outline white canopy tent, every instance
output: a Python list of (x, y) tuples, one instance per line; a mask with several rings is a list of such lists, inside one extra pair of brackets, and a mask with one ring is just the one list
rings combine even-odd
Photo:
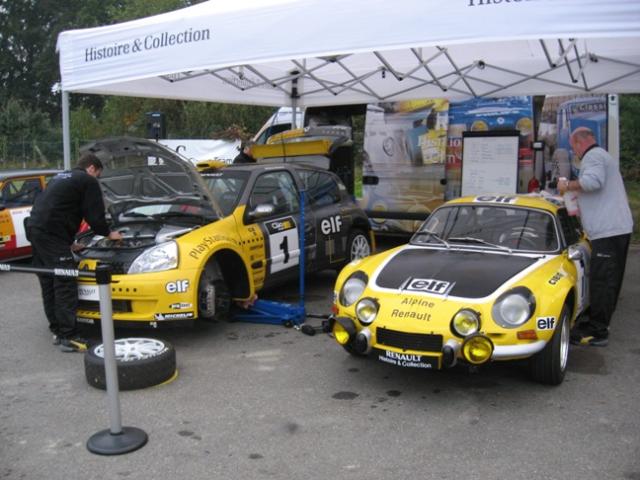
[[(111, 26), (62, 32), (58, 38), (66, 145), (68, 141), (68, 92), (88, 93), (279, 106), (314, 106), (369, 103), (431, 97), (463, 98), (545, 94), (624, 93), (640, 91), (640, 0), (234, 0), (213, 0), (181, 10)], [(69, 152), (65, 146), (65, 164)]]

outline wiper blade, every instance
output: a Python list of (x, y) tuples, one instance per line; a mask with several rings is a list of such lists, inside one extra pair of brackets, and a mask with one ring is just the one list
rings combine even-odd
[(137, 217), (148, 218), (152, 218), (150, 215), (144, 214), (143, 213), (130, 211), (131, 212), (124, 212), (121, 214), (122, 216), (131, 217)]
[(210, 212), (210, 214), (199, 213), (183, 211), (170, 211), (172, 212), (157, 213), (150, 216), (153, 218), (157, 218), (180, 217), (194, 217), (206, 219), (214, 219), (218, 217), (214, 212)]
[(506, 246), (494, 244), (485, 240), (479, 238), (466, 236), (467, 237), (450, 237), (448, 240), (452, 242), (461, 242), (476, 243), (485, 245), (489, 246), (505, 251), (512, 253), (512, 250)]
[(418, 236), (423, 235), (429, 236), (427, 237), (433, 238), (437, 241), (445, 245), (446, 248), (450, 248), (450, 244), (445, 240), (440, 237), (436, 234), (432, 232), (424, 231), (425, 232), (420, 232), (416, 235)]

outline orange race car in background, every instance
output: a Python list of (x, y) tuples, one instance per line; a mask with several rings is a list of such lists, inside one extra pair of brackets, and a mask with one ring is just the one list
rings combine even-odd
[(57, 174), (60, 170), (15, 170), (11, 171), (0, 171), (0, 261), (14, 260), (31, 256), (31, 246), (26, 237), (24, 227), (24, 219), (29, 216), (35, 199), (39, 193), (43, 191), (50, 179)]

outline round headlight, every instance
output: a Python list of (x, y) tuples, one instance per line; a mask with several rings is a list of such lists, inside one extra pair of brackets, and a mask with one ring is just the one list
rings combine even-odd
[(341, 345), (345, 345), (349, 342), (350, 338), (350, 334), (345, 328), (345, 327), (338, 322), (335, 322), (333, 326), (332, 332), (336, 341)]
[(357, 301), (365, 290), (368, 278), (363, 272), (357, 271), (350, 276), (342, 286), (339, 297), (340, 303), (345, 306), (349, 306)]
[(463, 344), (462, 349), (463, 357), (470, 363), (476, 365), (482, 364), (490, 360), (493, 352), (493, 344), (489, 338), (481, 335), (474, 335), (467, 338)]
[(375, 319), (377, 315), (378, 311), (378, 305), (376, 301), (372, 299), (368, 298), (364, 298), (357, 303), (356, 310), (356, 315), (361, 324), (367, 325), (372, 323)]
[(518, 287), (500, 296), (495, 303), (492, 309), (492, 315), (495, 321), (501, 326), (507, 328), (514, 328), (520, 326), (530, 319), (535, 310), (535, 299), (530, 290), (524, 287)]
[(467, 309), (462, 309), (455, 314), (451, 324), (453, 333), (461, 337), (465, 337), (478, 332), (480, 327), (479, 315), (475, 311)]

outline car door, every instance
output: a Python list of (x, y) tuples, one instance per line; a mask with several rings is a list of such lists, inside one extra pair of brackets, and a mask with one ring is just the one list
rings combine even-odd
[(34, 200), (43, 189), (40, 177), (36, 177), (7, 179), (3, 184), (0, 190), (2, 210), (0, 214), (0, 258), (5, 259), (30, 255), (30, 244), (26, 237), (24, 226), (24, 221), (30, 214)]
[(328, 172), (308, 169), (299, 169), (298, 173), (303, 181), (306, 192), (306, 200), (314, 212), (317, 243), (316, 259), (316, 268), (328, 267), (343, 263), (347, 255), (346, 246), (349, 232), (352, 222), (351, 216), (342, 206), (341, 201), (342, 197), (339, 186), (334, 176)]
[(578, 314), (588, 308), (590, 295), (589, 290), (589, 274), (590, 268), (591, 248), (588, 241), (585, 236), (578, 216), (570, 216), (565, 208), (558, 209), (558, 217), (563, 236), (567, 247), (571, 247), (577, 250), (582, 254), (577, 258), (572, 260), (576, 268), (578, 278), (576, 281), (576, 301)]
[[(300, 211), (299, 204), (299, 192), (292, 174), (288, 170), (269, 170), (258, 176), (253, 185), (247, 201), (247, 212), (252, 212), (260, 205), (267, 205), (272, 209), (270, 213), (253, 220), (250, 214), (245, 215), (245, 226), (248, 230), (254, 227), (260, 229), (264, 238), (265, 258), (266, 262), (265, 277), (265, 284), (272, 284), (298, 276), (300, 259), (299, 236)], [(315, 245), (312, 218), (305, 218), (305, 245), (311, 246)]]

